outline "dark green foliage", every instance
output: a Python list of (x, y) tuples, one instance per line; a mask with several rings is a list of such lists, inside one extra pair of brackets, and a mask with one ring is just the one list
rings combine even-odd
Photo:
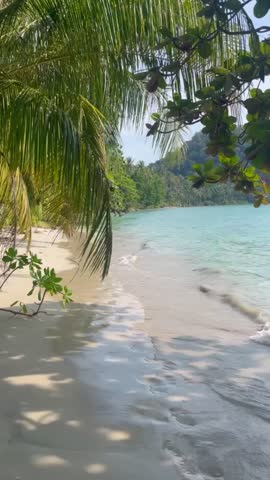
[[(218, 163), (218, 158), (209, 159), (209, 155), (205, 153), (207, 138), (202, 132), (195, 134), (191, 140), (187, 144), (187, 151), (184, 157), (180, 149), (168, 153), (165, 157), (149, 167), (158, 173), (165, 183), (166, 187), (165, 194), (165, 205), (176, 206), (186, 206), (209, 205), (243, 203), (247, 201), (246, 196), (235, 190), (234, 186), (230, 183), (226, 182), (222, 184), (217, 183), (204, 185), (197, 185), (197, 189), (192, 187), (192, 182), (187, 179), (194, 171), (194, 167), (198, 177), (198, 182), (201, 181), (199, 173), (208, 172)], [(244, 147), (239, 146), (238, 151), (240, 156), (243, 154)]]
[(111, 209), (113, 213), (119, 213), (128, 211), (138, 203), (139, 197), (136, 184), (130, 174), (129, 160), (126, 161), (123, 156), (122, 152), (117, 144), (108, 146), (108, 169), (109, 171), (108, 176), (111, 182)]
[[(194, 189), (191, 182), (187, 177), (193, 174), (193, 163), (200, 183), (200, 174), (209, 173), (214, 166), (218, 165), (218, 158), (209, 160), (209, 156), (205, 153), (207, 138), (203, 133), (197, 133), (187, 144), (187, 152), (184, 157), (180, 148), (170, 152), (162, 159), (147, 166), (143, 162), (135, 163), (130, 159), (124, 159), (121, 151), (118, 147), (110, 148), (109, 156), (110, 176), (112, 182), (111, 193), (111, 201), (115, 214), (135, 209), (157, 208), (168, 206), (177, 206), (184, 207), (188, 206), (242, 203), (247, 201), (247, 197), (237, 190), (230, 183), (206, 185), (201, 188)], [(240, 156), (244, 154), (244, 147), (239, 145), (238, 152)]]
[[(155, 118), (154, 124), (147, 124), (148, 135), (160, 136), (172, 133), (199, 122), (203, 125), (202, 133), (206, 136), (204, 154), (214, 159), (197, 164), (197, 153), (191, 162), (195, 162), (190, 179), (197, 190), (207, 184), (214, 184), (228, 182), (238, 191), (253, 196), (254, 207), (269, 203), (268, 195), (270, 188), (262, 175), (270, 174), (270, 89), (262, 90), (262, 84), (270, 73), (270, 39), (267, 35), (270, 31), (270, 27), (266, 25), (256, 27), (246, 7), (253, 0), (202, 0), (196, 3), (196, 20), (193, 26), (184, 27), (174, 32), (163, 28), (160, 32), (161, 38), (166, 38), (166, 45), (154, 60), (155, 78), (162, 76), (166, 79), (170, 71), (170, 79), (167, 83), (167, 89), (171, 88), (171, 93)], [(254, 16), (261, 19), (270, 11), (270, 0), (255, 0)], [(246, 113), (246, 122), (241, 130), (237, 128), (237, 119), (240, 109)], [(228, 38), (234, 43), (227, 55), (223, 54), (228, 45)], [(145, 78), (153, 78), (151, 64)], [(221, 50), (214, 51), (217, 39)], [(186, 74), (192, 64), (194, 72)], [(245, 149), (240, 148), (245, 143)]]
[(135, 166), (131, 174), (134, 181), (135, 182), (139, 197), (139, 201), (138, 204), (140, 208), (147, 208), (164, 206), (166, 202), (166, 198), (165, 194), (166, 190), (166, 184), (163, 178), (151, 168), (144, 165), (141, 161), (139, 165)]

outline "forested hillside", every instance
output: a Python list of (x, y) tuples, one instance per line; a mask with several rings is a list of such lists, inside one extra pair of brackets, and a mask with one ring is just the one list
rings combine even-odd
[[(247, 197), (228, 184), (207, 185), (199, 189), (195, 189), (187, 178), (192, 172), (192, 165), (205, 163), (210, 156), (205, 153), (207, 137), (201, 133), (196, 133), (187, 144), (186, 155), (180, 149), (168, 153), (164, 158), (147, 166), (142, 162), (137, 162), (130, 158), (124, 159), (121, 149), (114, 147), (110, 152), (110, 174), (112, 183), (113, 211), (126, 211), (134, 209), (171, 206), (177, 206), (181, 207), (203, 205), (217, 205), (243, 203), (247, 201)], [(238, 155), (241, 155), (241, 147), (239, 147)]]

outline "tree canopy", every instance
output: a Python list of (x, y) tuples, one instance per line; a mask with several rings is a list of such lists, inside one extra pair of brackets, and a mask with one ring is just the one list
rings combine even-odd
[(111, 218), (111, 183), (108, 177), (106, 143), (127, 117), (137, 126), (143, 118), (149, 97), (137, 82), (131, 77), (130, 71), (153, 55), (157, 29), (165, 24), (175, 28), (181, 12), (177, 1), (157, 0), (154, 9), (152, 0), (125, 2), (118, 0), (83, 1), (79, 0), (3, 0), (0, 4), (0, 36), (1, 40), (0, 81), (0, 138), (1, 166), (0, 179), (1, 227), (12, 224), (11, 234), (14, 238), (18, 230), (25, 232), (30, 242), (32, 219), (32, 200), (37, 194), (45, 200), (47, 219), (69, 233), (76, 229), (87, 234), (82, 251), (86, 267), (91, 266), (93, 270), (102, 268), (103, 276), (108, 272), (112, 245)]
[[(269, 188), (265, 180), (259, 173), (270, 172), (269, 150), (270, 144), (270, 89), (262, 90), (262, 86), (270, 72), (270, 29), (268, 25), (258, 27), (254, 26), (254, 17), (263, 18), (270, 9), (270, 0), (256, 0), (255, 5), (251, 0), (202, 0), (193, 4), (196, 11), (194, 24), (188, 27), (182, 26), (174, 30), (170, 28), (160, 30), (161, 43), (157, 47), (156, 64), (135, 74), (135, 78), (140, 79), (144, 82), (147, 90), (153, 92), (159, 87), (170, 90), (170, 94), (160, 111), (151, 116), (155, 123), (147, 124), (148, 135), (163, 136), (179, 131), (186, 127), (200, 122), (203, 126), (203, 132), (208, 138), (206, 151), (209, 156), (219, 156), (219, 166), (211, 159), (202, 166), (195, 163), (192, 179), (194, 187), (198, 188), (207, 183), (216, 183), (230, 181), (235, 184), (237, 189), (249, 194), (254, 194), (254, 206), (268, 203)], [(246, 115), (246, 122), (241, 130), (237, 130), (237, 120), (240, 124), (243, 111)], [(237, 146), (245, 144), (244, 156), (237, 155)], [(254, 4), (253, 16), (248, 13), (247, 5)]]
[[(208, 159), (205, 149), (207, 144), (207, 137), (199, 131), (187, 143), (186, 154), (179, 148), (169, 152), (162, 158), (154, 163), (146, 165), (141, 161), (134, 161), (129, 158), (125, 159), (119, 147), (113, 149), (113, 155), (110, 161), (110, 177), (114, 186), (111, 194), (112, 202), (112, 207), (115, 212), (125, 212), (136, 209), (154, 208), (175, 206), (180, 207), (207, 205), (217, 205), (243, 203), (250, 201), (250, 197), (236, 190), (230, 182), (224, 184), (206, 185), (199, 189), (192, 188), (192, 183), (188, 178), (191, 174), (195, 163), (203, 169)], [(237, 150), (241, 156), (245, 147), (243, 146)], [(217, 165), (219, 160), (213, 157), (213, 162)]]
[[(112, 246), (111, 209), (115, 210), (120, 199), (111, 193), (123, 188), (121, 180), (114, 186), (115, 171), (122, 168), (108, 147), (123, 124), (128, 121), (139, 127), (150, 109), (160, 110), (153, 115), (154, 123), (148, 125), (149, 135), (155, 135), (161, 145), (170, 144), (175, 132), (201, 121), (208, 136), (208, 153), (219, 157), (220, 165), (208, 162), (202, 167), (195, 167), (193, 182), (196, 187), (229, 179), (242, 191), (254, 193), (256, 206), (267, 201), (268, 187), (254, 169), (268, 170), (270, 92), (259, 89), (270, 69), (270, 40), (266, 37), (270, 27), (255, 27), (245, 8), (252, 0), (156, 0), (133, 0), (127, 3), (120, 0), (3, 0), (0, 4), (0, 154), (0, 197), (1, 209), (0, 227), (12, 224), (11, 235), (15, 237), (18, 230), (25, 232), (30, 242), (34, 200), (39, 196), (45, 206), (47, 220), (70, 233), (75, 229), (86, 234), (82, 252), (85, 267), (102, 270), (103, 276), (108, 272)], [(149, 197), (158, 198), (163, 188), (153, 171), (144, 178)], [(236, 115), (238, 106), (248, 112), (247, 122), (240, 136), (235, 133)], [(269, 0), (257, 0), (254, 11), (256, 17), (263, 17), (269, 10)], [(131, 202), (135, 199), (134, 179), (124, 182)], [(237, 157), (235, 147), (240, 142), (247, 144), (244, 159)]]

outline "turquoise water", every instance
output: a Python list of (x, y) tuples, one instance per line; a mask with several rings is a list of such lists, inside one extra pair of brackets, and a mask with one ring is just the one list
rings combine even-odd
[(122, 233), (129, 238), (135, 238), (147, 247), (161, 255), (171, 254), (180, 255), (189, 263), (193, 270), (197, 270), (204, 275), (204, 279), (213, 282), (221, 280), (225, 282), (228, 288), (235, 289), (249, 302), (257, 306), (264, 312), (270, 312), (270, 298), (269, 294), (270, 284), (270, 208), (264, 207), (256, 209), (250, 205), (242, 205), (240, 206), (226, 206), (166, 209), (131, 213), (115, 220), (114, 225), (115, 230)]

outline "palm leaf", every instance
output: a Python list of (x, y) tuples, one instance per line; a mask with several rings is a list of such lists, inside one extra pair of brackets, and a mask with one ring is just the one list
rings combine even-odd
[[(22, 181), (27, 176), (37, 181), (41, 190), (45, 192), (51, 186), (46, 207), (48, 216), (66, 230), (79, 229), (86, 238), (83, 249), (84, 265), (93, 269), (102, 269), (103, 275), (107, 274), (111, 254), (112, 244), (110, 210), (110, 186), (106, 174), (106, 158), (104, 144), (107, 134), (107, 120), (110, 124), (110, 131), (115, 131), (128, 121), (141, 128), (145, 115), (155, 105), (163, 105), (167, 97), (160, 91), (154, 96), (146, 93), (141, 84), (135, 81), (131, 74), (141, 67), (150, 68), (157, 65), (157, 52), (164, 65), (174, 59), (175, 53), (169, 48), (157, 51), (157, 44), (160, 39), (159, 30), (165, 27), (175, 34), (181, 34), (195, 25), (203, 25), (204, 20), (197, 18), (196, 13), (201, 5), (201, 1), (151, 0), (133, 0), (126, 2), (122, 0), (6, 0), (0, 11), (0, 148), (8, 168), (3, 166), (2, 179), (11, 172), (17, 176), (17, 201), (22, 204), (20, 208), (21, 227), (28, 231), (30, 222), (26, 197), (26, 183)], [(175, 91), (182, 90), (190, 97), (201, 85), (210, 61), (215, 64), (227, 56), (237, 47), (230, 36), (214, 39), (211, 59), (204, 61), (195, 57), (181, 73), (174, 87)], [(10, 187), (1, 180), (0, 197), (7, 205), (10, 197)], [(239, 15), (238, 21), (248, 21)]]

